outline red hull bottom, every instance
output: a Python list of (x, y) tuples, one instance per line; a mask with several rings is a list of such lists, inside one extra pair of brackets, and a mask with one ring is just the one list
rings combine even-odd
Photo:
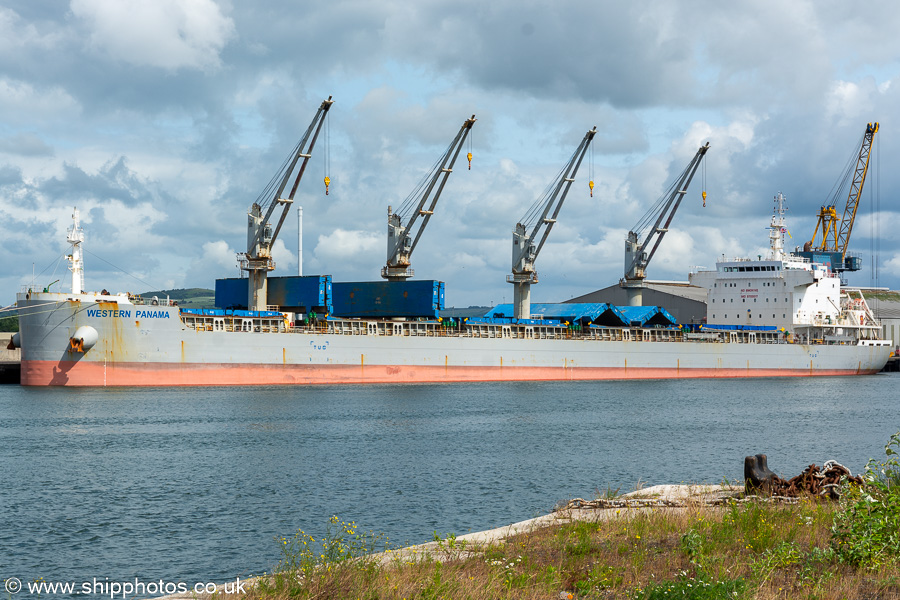
[(201, 386), (224, 385), (289, 385), (435, 383), (507, 381), (602, 380), (768, 377), (835, 376), (874, 374), (875, 370), (835, 369), (827, 370), (793, 369), (710, 369), (609, 367), (489, 367), (395, 366), (216, 364), (154, 363), (120, 363), (105, 365), (101, 363), (81, 361), (21, 361), (21, 384), (29, 386)]

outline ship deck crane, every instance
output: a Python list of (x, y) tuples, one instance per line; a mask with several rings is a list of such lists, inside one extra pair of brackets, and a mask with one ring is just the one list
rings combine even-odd
[[(645, 272), (666, 233), (681, 202), (688, 189), (690, 183), (709, 147), (709, 142), (700, 147), (688, 165), (667, 191), (628, 234), (625, 245), (625, 274), (619, 285), (625, 288), (629, 306), (641, 306)], [(640, 236), (647, 228), (650, 222), (656, 216), (656, 220), (644, 239), (640, 241)]]
[[(276, 267), (271, 255), (271, 250), (284, 222), (294, 198), (328, 111), (333, 103), (330, 95), (320, 106), (308, 128), (294, 149), (284, 162), (279, 170), (254, 202), (248, 214), (247, 252), (239, 255), (240, 268), (248, 272), (248, 310), (265, 310), (267, 303), (267, 274)], [(270, 220), (275, 210), (279, 207), (283, 210), (273, 233)], [(295, 170), (297, 174), (287, 197), (282, 196)]]
[[(387, 261), (381, 272), (381, 276), (390, 281), (404, 281), (414, 275), (414, 271), (411, 267), (411, 256), (431, 217), (449, 176), (452, 172), (457, 158), (476, 119), (474, 113), (470, 118), (465, 120), (452, 142), (435, 164), (432, 170), (407, 197), (395, 213), (389, 205), (388, 215)], [(471, 152), (468, 159), (471, 165)]]
[[(811, 259), (813, 254), (827, 253), (832, 255), (832, 266), (835, 271), (857, 271), (861, 266), (861, 260), (857, 257), (846, 257), (852, 229), (868, 171), (872, 145), (879, 126), (878, 122), (868, 123), (857, 153), (855, 153), (855, 161), (851, 160), (838, 183), (829, 204), (822, 206), (819, 211), (817, 224), (811, 241), (804, 244), (804, 250), (799, 255)], [(836, 208), (837, 199), (844, 189), (852, 173), (852, 180), (842, 218), (838, 220)], [(816, 242), (821, 229), (821, 239)]]
[[(530, 286), (539, 282), (534, 264), (551, 231), (581, 163), (597, 131), (595, 127), (588, 131), (568, 162), (544, 193), (531, 207), (524, 217), (517, 223), (513, 232), (512, 255), (512, 273), (506, 280), (514, 285), (514, 312), (517, 319), (530, 319)], [(539, 235), (541, 240), (535, 244)]]

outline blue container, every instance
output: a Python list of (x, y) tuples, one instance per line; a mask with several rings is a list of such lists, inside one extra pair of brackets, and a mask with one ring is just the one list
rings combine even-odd
[(246, 309), (248, 298), (248, 280), (243, 278), (228, 278), (224, 279), (217, 279), (215, 287), (215, 305), (220, 308), (235, 308)]
[(413, 281), (336, 282), (332, 284), (333, 298), (333, 315), (341, 317), (360, 317), (383, 318), (395, 317), (436, 319), (440, 310), (444, 308), (445, 283), (435, 280)]
[(331, 283), (331, 275), (317, 276), (269, 277), (267, 290), (268, 304), (298, 309), (296, 312), (307, 312), (312, 311), (330, 313), (331, 309), (330, 293)]
[[(267, 281), (267, 304), (282, 307), (293, 312), (307, 312), (332, 313), (331, 292), (332, 280), (331, 275), (316, 275), (314, 276), (270, 277)], [(244, 278), (216, 279), (216, 294), (215, 301), (216, 307), (246, 309), (248, 305), (248, 280)]]

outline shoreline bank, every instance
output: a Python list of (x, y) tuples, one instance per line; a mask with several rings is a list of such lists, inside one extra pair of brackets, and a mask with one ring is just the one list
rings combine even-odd
[[(480, 554), (486, 549), (516, 535), (527, 533), (555, 525), (581, 521), (591, 521), (596, 522), (630, 518), (635, 514), (655, 510), (680, 510), (700, 506), (718, 507), (744, 496), (744, 486), (717, 484), (664, 484), (644, 488), (612, 498), (595, 500), (575, 499), (545, 515), (490, 529), (372, 554), (366, 558), (375, 559), (381, 566), (388, 566), (393, 563), (409, 563), (425, 560), (439, 561), (466, 558)], [(157, 597), (148, 600), (203, 600), (222, 596), (226, 587), (222, 583), (214, 593), (200, 594), (189, 592)], [(256, 585), (263, 575), (251, 577), (245, 580), (248, 590)]]

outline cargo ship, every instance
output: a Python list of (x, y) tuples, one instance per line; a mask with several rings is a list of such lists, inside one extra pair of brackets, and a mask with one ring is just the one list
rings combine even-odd
[[(772, 217), (769, 254), (765, 258), (720, 260), (714, 269), (690, 273), (691, 282), (708, 290), (707, 318), (700, 324), (679, 324), (661, 307), (559, 304), (544, 310), (537, 304), (529, 318), (512, 317), (513, 307), (496, 307), (484, 316), (465, 319), (441, 319), (436, 309), (442, 306), (443, 284), (425, 282), (435, 312), (428, 318), (387, 317), (349, 298), (376, 304), (380, 300), (356, 293), (366, 286), (344, 285), (341, 309), (329, 297), (339, 285), (326, 277), (286, 278), (309, 283), (320, 310), (297, 309), (298, 300), (289, 298), (299, 286), (285, 284), (282, 302), (264, 310), (183, 308), (166, 298), (142, 298), (127, 293), (85, 292), (81, 244), (85, 238), (76, 211), (67, 235), (73, 289), (67, 293), (27, 288), (17, 295), (20, 329), (11, 342), (22, 349), (21, 384), (31, 386), (290, 385), (449, 382), (864, 375), (880, 372), (890, 355), (890, 341), (880, 339), (880, 326), (859, 290), (842, 289), (839, 277), (828, 266), (783, 251), (783, 216)], [(267, 290), (270, 303), (280, 298), (274, 278)], [(226, 294), (229, 279), (216, 289)], [(242, 292), (253, 284), (243, 278)]]

